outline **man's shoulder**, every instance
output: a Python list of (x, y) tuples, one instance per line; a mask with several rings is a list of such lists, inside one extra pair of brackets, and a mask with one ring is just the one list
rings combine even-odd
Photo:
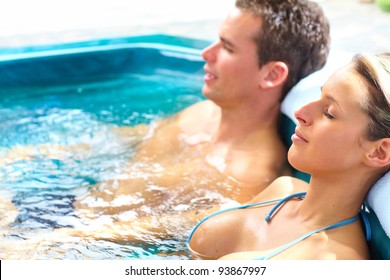
[(300, 179), (290, 176), (281, 176), (274, 180), (274, 182), (269, 186), (272, 186), (274, 192), (279, 192), (279, 193), (284, 195), (288, 195), (299, 192), (303, 192), (307, 191), (309, 187), (308, 183)]
[(208, 100), (204, 100), (196, 103), (190, 106), (185, 109), (180, 113), (180, 117), (181, 119), (186, 118), (192, 118), (196, 117), (198, 118), (200, 114), (198, 113), (202, 112), (202, 115), (207, 113), (209, 112), (211, 113), (214, 109), (215, 111), (216, 106), (212, 101)]
[(189, 107), (184, 110), (179, 114), (177, 119), (179, 127), (184, 130), (188, 133), (195, 133), (204, 131), (209, 129), (210, 124), (218, 120), (219, 113), (218, 108), (212, 101), (207, 100), (196, 103)]
[(298, 192), (304, 192), (308, 190), (309, 186), (305, 181), (289, 176), (281, 176), (276, 179), (266, 188), (258, 195), (254, 198), (253, 202), (274, 199), (279, 199)]

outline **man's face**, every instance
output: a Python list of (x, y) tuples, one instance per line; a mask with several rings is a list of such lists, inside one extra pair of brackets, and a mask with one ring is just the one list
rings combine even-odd
[(203, 50), (202, 55), (206, 62), (204, 69), (206, 73), (204, 79), (203, 93), (205, 97), (213, 101), (218, 105), (222, 107), (229, 106), (239, 106), (240, 102), (248, 102), (248, 98), (254, 94), (259, 89), (258, 80), (258, 76), (260, 69), (258, 65), (257, 47), (255, 43), (254, 38), (258, 35), (261, 25), (261, 19), (250, 14), (242, 12), (238, 9), (234, 9), (229, 15), (223, 23), (220, 29), (219, 40)]

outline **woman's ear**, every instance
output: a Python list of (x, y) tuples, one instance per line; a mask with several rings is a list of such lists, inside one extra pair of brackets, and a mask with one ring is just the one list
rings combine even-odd
[(289, 71), (288, 67), (284, 62), (278, 61), (271, 61), (263, 66), (261, 69), (260, 74), (260, 79), (259, 83), (261, 88), (266, 89), (274, 88), (278, 86), (282, 85), (286, 82), (288, 75)]
[(384, 167), (390, 165), (390, 138), (384, 138), (377, 141), (376, 142), (371, 150), (368, 154), (367, 159), (367, 165), (374, 167)]

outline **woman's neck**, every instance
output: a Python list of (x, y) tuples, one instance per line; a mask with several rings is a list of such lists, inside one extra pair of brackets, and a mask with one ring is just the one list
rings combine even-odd
[(346, 176), (345, 174), (341, 176), (312, 176), (309, 189), (306, 197), (302, 203), (298, 213), (305, 219), (316, 221), (317, 224), (322, 225), (330, 224), (342, 220), (350, 218), (358, 214), (360, 210), (370, 186), (369, 180), (366, 179), (362, 176), (356, 175), (357, 173), (353, 172), (354, 176)]

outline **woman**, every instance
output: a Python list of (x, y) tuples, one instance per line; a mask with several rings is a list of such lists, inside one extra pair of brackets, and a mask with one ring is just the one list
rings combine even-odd
[[(289, 162), (297, 169), (311, 174), (311, 179), (309, 184), (295, 178), (283, 177), (276, 180), (253, 200), (252, 205), (264, 200), (268, 202), (218, 214), (206, 219), (194, 229), (190, 236), (188, 245), (193, 257), (215, 259), (219, 258), (228, 259), (369, 259), (369, 253), (362, 224), (359, 218), (359, 212), (367, 194), (373, 184), (390, 168), (390, 53), (373, 56), (356, 55), (351, 63), (335, 72), (322, 87), (322, 94), (320, 99), (305, 106), (295, 112), (298, 123), (288, 155)], [(292, 194), (297, 194), (276, 205), (273, 200)], [(297, 193), (304, 191), (308, 193)]]

